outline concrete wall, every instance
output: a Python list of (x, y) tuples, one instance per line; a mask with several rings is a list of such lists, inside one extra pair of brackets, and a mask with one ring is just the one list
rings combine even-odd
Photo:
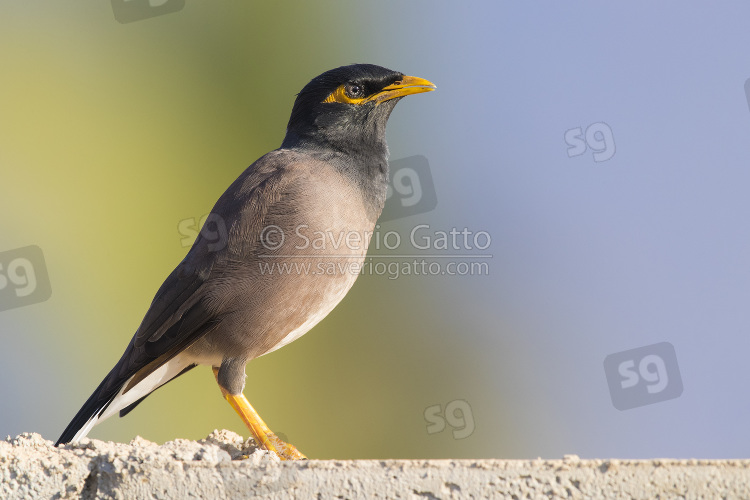
[(0, 443), (0, 499), (72, 498), (173, 499), (198, 498), (404, 498), (427, 499), (472, 498), (617, 498), (640, 499), (669, 498), (750, 498), (750, 460), (646, 460), (642, 461), (580, 460), (572, 455), (560, 460), (384, 460), (281, 462), (274, 456), (245, 444), (240, 436), (228, 431), (216, 431), (200, 442), (177, 440), (160, 446), (138, 438), (128, 445), (91, 440), (57, 449), (37, 434), (23, 434)]

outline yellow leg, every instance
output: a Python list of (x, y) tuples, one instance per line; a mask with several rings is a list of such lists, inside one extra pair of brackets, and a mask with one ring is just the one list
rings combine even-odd
[[(260, 416), (250, 404), (243, 394), (235, 395), (230, 394), (220, 386), (223, 395), (236, 412), (241, 418), (253, 435), (257, 443), (264, 449), (273, 452), (282, 460), (295, 460), (306, 459), (307, 457), (296, 449), (293, 445), (286, 443), (276, 436), (265, 423)], [(213, 371), (218, 383), (218, 373), (219, 369), (214, 367)]]

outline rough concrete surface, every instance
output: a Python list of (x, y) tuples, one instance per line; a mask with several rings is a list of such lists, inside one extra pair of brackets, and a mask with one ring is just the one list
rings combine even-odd
[(160, 445), (138, 438), (127, 444), (84, 439), (81, 443), (56, 449), (39, 435), (26, 433), (0, 442), (0, 499), (70, 498), (167, 499), (207, 498), (355, 498), (400, 499), (504, 498), (513, 499), (556, 498), (617, 498), (636, 499), (671, 498), (750, 498), (750, 460), (581, 460), (572, 455), (560, 460), (364, 460), (350, 461), (322, 460), (282, 462), (275, 456), (259, 449), (230, 431), (216, 431), (201, 441), (177, 440)]

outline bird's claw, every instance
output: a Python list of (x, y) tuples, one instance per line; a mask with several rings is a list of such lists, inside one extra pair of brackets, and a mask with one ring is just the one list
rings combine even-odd
[(274, 453), (282, 460), (305, 460), (308, 458), (303, 454), (294, 446), (282, 440), (272, 432), (267, 435), (268, 441), (264, 443), (263, 448)]

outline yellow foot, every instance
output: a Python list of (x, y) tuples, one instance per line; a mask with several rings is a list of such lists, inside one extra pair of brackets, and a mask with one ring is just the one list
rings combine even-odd
[(272, 432), (266, 435), (268, 440), (263, 448), (274, 453), (282, 460), (305, 460), (308, 458), (303, 454), (294, 446), (285, 442), (279, 438)]
[[(282, 460), (297, 460), (308, 459), (305, 455), (298, 451), (296, 447), (283, 441), (274, 434), (247, 400), (243, 394), (231, 394), (220, 385), (221, 390), (224, 397), (242, 419), (252, 434), (259, 447), (266, 450), (274, 453)], [(218, 383), (218, 368), (214, 367), (213, 371)]]

